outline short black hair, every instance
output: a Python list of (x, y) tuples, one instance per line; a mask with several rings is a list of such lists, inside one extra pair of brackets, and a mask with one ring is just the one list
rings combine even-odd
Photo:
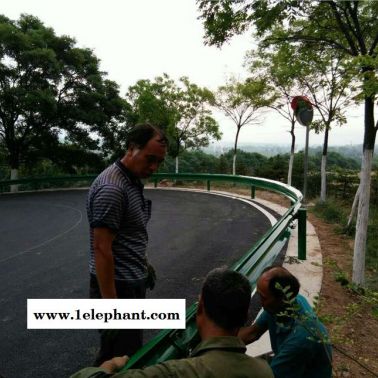
[(240, 327), (244, 325), (247, 319), (251, 296), (251, 287), (247, 278), (238, 272), (224, 268), (217, 268), (208, 273), (202, 288), (202, 298), (205, 312), (210, 319), (218, 326), (226, 330), (232, 330)]
[[(263, 270), (263, 273), (274, 269), (274, 272), (271, 277), (268, 284), (269, 290), (274, 297), (278, 299), (290, 299), (294, 298), (299, 294), (300, 284), (297, 278), (292, 274), (285, 268), (281, 266), (269, 266)], [(288, 288), (287, 290), (284, 288)]]
[(161, 144), (168, 145), (168, 140), (164, 132), (160, 129), (148, 123), (143, 124), (139, 124), (132, 128), (128, 133), (126, 144), (127, 150), (131, 145), (140, 149), (144, 148), (145, 146), (151, 139), (157, 135), (159, 136), (159, 140), (158, 140)]

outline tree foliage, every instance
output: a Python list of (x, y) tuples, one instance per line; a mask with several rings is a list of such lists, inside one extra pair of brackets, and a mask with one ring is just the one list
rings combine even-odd
[(6, 147), (11, 168), (17, 169), (21, 161), (25, 159), (28, 151), (36, 146), (36, 141), (58, 142), (64, 135), (68, 141), (77, 143), (90, 149), (98, 149), (99, 141), (92, 137), (92, 131), (110, 144), (114, 141), (115, 130), (125, 121), (126, 103), (120, 96), (117, 84), (105, 78), (105, 74), (99, 70), (99, 61), (91, 50), (75, 47), (75, 40), (67, 36), (57, 36), (52, 29), (44, 26), (42, 22), (33, 16), (22, 15), (17, 22), (0, 15), (0, 137)]
[(363, 100), (365, 110), (363, 144), (363, 158), (361, 166), (361, 176), (359, 192), (359, 200), (353, 266), (353, 283), (364, 285), (365, 254), (369, 212), (371, 173), (375, 141), (378, 127), (378, 122), (375, 123), (374, 111), (376, 96), (378, 92), (378, 25), (377, 21), (378, 7), (378, 1), (337, 1), (333, 0), (321, 1), (271, 0), (241, 1), (222, 0), (215, 2), (208, 2), (204, 0), (198, 0), (201, 17), (204, 21), (206, 32), (205, 36), (207, 43), (221, 45), (235, 34), (241, 33), (253, 25), (261, 47), (267, 47), (284, 42), (292, 43), (302, 49), (311, 49), (315, 52), (332, 51), (337, 52), (350, 73), (351, 77), (358, 82), (359, 93), (355, 100)]
[(364, 143), (366, 147), (370, 148), (374, 146), (376, 127), (374, 129), (373, 105), (378, 86), (376, 74), (378, 66), (377, 50), (378, 40), (378, 24), (376, 20), (378, 5), (377, 1), (320, 1), (270, 0), (240, 1), (222, 0), (215, 2), (197, 1), (205, 27), (205, 39), (207, 43), (220, 46), (234, 35), (239, 34), (254, 26), (254, 30), (260, 41), (260, 47), (267, 47), (273, 44), (290, 43), (301, 49), (313, 50), (317, 53), (331, 50), (342, 58), (352, 77), (360, 83), (360, 95), (356, 99), (364, 99), (368, 104)]
[(150, 122), (160, 127), (166, 131), (170, 141), (170, 155), (174, 157), (178, 156), (182, 150), (189, 148), (198, 148), (208, 146), (211, 137), (219, 141), (221, 135), (217, 123), (212, 117), (208, 105), (214, 101), (213, 94), (208, 89), (200, 87), (193, 83), (191, 83), (187, 77), (181, 77), (177, 83), (166, 74), (158, 77), (153, 81), (147, 80), (140, 80), (135, 85), (130, 87), (128, 92), (127, 97), (132, 105), (132, 110), (135, 115), (135, 122)]
[(261, 109), (268, 106), (274, 102), (277, 96), (272, 87), (268, 85), (268, 80), (264, 77), (252, 77), (243, 82), (237, 80), (231, 77), (224, 86), (219, 86), (214, 104), (228, 117), (232, 120), (236, 127), (234, 147), (234, 153), (233, 174), (236, 174), (236, 159), (239, 134), (242, 127), (249, 124), (259, 124), (261, 121)]

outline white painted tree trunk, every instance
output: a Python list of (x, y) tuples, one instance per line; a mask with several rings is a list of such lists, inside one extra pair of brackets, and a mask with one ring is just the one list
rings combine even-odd
[(234, 153), (233, 158), (233, 169), (232, 171), (234, 176), (236, 173), (236, 153)]
[(321, 202), (325, 202), (326, 200), (326, 196), (327, 180), (326, 173), (327, 159), (327, 155), (322, 155), (321, 166), (321, 187), (320, 200)]
[(294, 159), (294, 153), (293, 151), (290, 155), (288, 171), (288, 176), (287, 181), (288, 185), (292, 186), (292, 174)]
[[(17, 180), (18, 178), (18, 169), (11, 169), (11, 173), (10, 178), (12, 180)], [(19, 186), (20, 185), (11, 185), (10, 187), (10, 191), (13, 193), (18, 192)]]
[(291, 136), (291, 144), (290, 155), (288, 171), (288, 177), (287, 181), (288, 185), (292, 185), (292, 174), (294, 161), (295, 153), (295, 141), (296, 139), (294, 129), (295, 131), (295, 120), (294, 115), (291, 120), (291, 128), (290, 132)]
[(356, 192), (352, 206), (350, 214), (348, 220), (347, 224), (347, 228), (350, 228), (351, 225), (354, 217), (356, 213), (357, 208), (359, 200), (360, 190), (360, 186), (359, 186)]
[(366, 249), (367, 233), (369, 213), (370, 195), (371, 173), (373, 154), (373, 150), (364, 149), (363, 153), (360, 184), (359, 202), (356, 226), (356, 231), (354, 247), (353, 268), (353, 272), (352, 279), (353, 283), (363, 286), (365, 283), (365, 263)]
[(178, 156), (176, 156), (175, 161), (175, 173), (179, 173), (179, 161)]

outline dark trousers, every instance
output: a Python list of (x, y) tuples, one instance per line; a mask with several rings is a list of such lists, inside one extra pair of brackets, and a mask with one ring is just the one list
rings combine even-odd
[[(143, 343), (143, 331), (134, 329), (121, 329), (117, 330), (99, 330), (101, 337), (101, 343), (100, 350), (95, 361), (95, 366), (99, 366), (105, 361), (114, 357), (127, 355), (129, 356), (133, 355), (136, 351), (142, 347)], [(134, 287), (130, 287), (122, 281), (116, 281), (115, 282), (117, 297), (121, 299), (141, 299), (145, 298), (146, 290), (145, 285)], [(96, 276), (91, 274), (90, 277), (90, 299), (100, 299), (101, 295)]]

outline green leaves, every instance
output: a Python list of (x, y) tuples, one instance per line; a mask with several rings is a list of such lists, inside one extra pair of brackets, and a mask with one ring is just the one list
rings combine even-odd
[(13, 168), (18, 168), (19, 163), (27, 154), (29, 148), (41, 148), (33, 144), (37, 138), (45, 138), (47, 144), (48, 138), (62, 132), (71, 140), (86, 146), (98, 147), (90, 132), (96, 132), (101, 137), (104, 146), (109, 145), (116, 140), (113, 135), (116, 120), (121, 125), (126, 122), (125, 113), (128, 109), (127, 104), (119, 95), (119, 89), (115, 83), (105, 79), (105, 74), (99, 70), (99, 61), (90, 49), (75, 48), (75, 42), (71, 37), (55, 35), (54, 30), (43, 25), (41, 21), (31, 15), (22, 15), (18, 21), (12, 21), (4, 17), (0, 17), (0, 137), (7, 147), (9, 158)]
[(158, 77), (153, 81), (147, 80), (140, 80), (134, 86), (130, 87), (127, 96), (131, 103), (137, 122), (150, 122), (165, 130), (170, 141), (169, 152), (171, 156), (175, 157), (179, 155), (182, 149), (203, 147), (208, 145), (210, 138), (220, 139), (220, 134), (217, 122), (211, 116), (209, 105), (214, 103), (214, 96), (211, 91), (206, 88), (202, 88), (193, 83), (186, 77), (182, 77), (176, 82), (166, 74)]

